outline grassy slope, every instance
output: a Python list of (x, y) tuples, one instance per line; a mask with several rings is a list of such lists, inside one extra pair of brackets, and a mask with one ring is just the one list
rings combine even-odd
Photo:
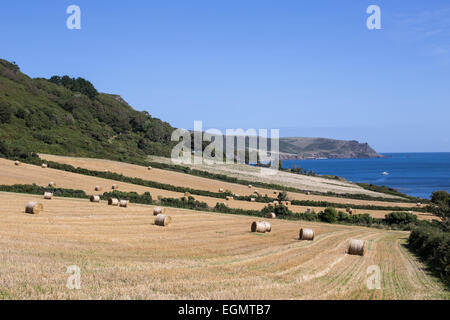
[(7, 116), (0, 119), (0, 138), (3, 143), (3, 148), (68, 155), (91, 156), (120, 160), (141, 159), (147, 154), (154, 154), (166, 156), (170, 154), (170, 135), (173, 129), (169, 124), (153, 118), (146, 113), (133, 110), (129, 105), (118, 96), (106, 94), (100, 94), (92, 99), (84, 95), (43, 79), (32, 79), (19, 71), (15, 66), (0, 59), (0, 103), (1, 113)]

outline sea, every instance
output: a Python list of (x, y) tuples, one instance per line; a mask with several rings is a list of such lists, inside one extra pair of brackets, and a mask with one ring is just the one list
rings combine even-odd
[(284, 168), (291, 168), (295, 165), (309, 171), (310, 170), (318, 174), (330, 174), (339, 176), (353, 182), (361, 182), (388, 186), (408, 195), (424, 198), (430, 198), (432, 191), (443, 190), (450, 192), (450, 153), (383, 153), (384, 158), (358, 159), (327, 159), (305, 160), (283, 160), (282, 164)]

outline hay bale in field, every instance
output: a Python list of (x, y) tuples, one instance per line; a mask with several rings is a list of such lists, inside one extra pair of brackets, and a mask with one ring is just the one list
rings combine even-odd
[(96, 195), (92, 195), (90, 198), (90, 202), (99, 203), (100, 201), (100, 196)]
[(163, 214), (165, 211), (165, 209), (160, 207), (155, 207), (153, 213), (154, 216), (156, 216), (160, 214)]
[(219, 192), (222, 193), (224, 192), (224, 189), (223, 188), (219, 188)]
[(119, 188), (120, 187), (116, 184), (113, 184), (112, 186), (112, 190), (118, 190)]
[(108, 201), (108, 205), (114, 206), (118, 206), (119, 204), (119, 200), (116, 198), (109, 198)]
[(275, 206), (279, 205), (279, 202), (275, 200), (274, 202), (273, 200), (273, 205)]
[(286, 201), (286, 206), (292, 205), (291, 204), (291, 202), (290, 201)]
[(41, 166), (42, 168), (46, 168), (49, 166), (45, 163), (42, 163)]
[(353, 255), (357, 255), (364, 256), (365, 252), (365, 243), (363, 240), (359, 240), (353, 239), (351, 240), (350, 240), (348, 249), (347, 253)]
[(95, 188), (95, 191), (100, 191), (103, 189), (99, 186), (95, 186), (94, 190)]
[(257, 200), (254, 198), (250, 198), (250, 202), (255, 202)]
[(271, 232), (271, 224), (268, 222), (262, 222), (265, 224), (266, 228), (266, 232)]
[(258, 190), (255, 190), (254, 193), (257, 194), (259, 193)]
[(184, 195), (186, 197), (188, 197), (192, 195), (188, 192), (185, 192)]
[(44, 199), (49, 200), (51, 200), (53, 197), (53, 193), (49, 192), (44, 192)]
[(226, 200), (229, 201), (235, 200), (234, 199), (234, 198), (230, 196), (226, 196)]
[(306, 194), (309, 195), (312, 193), (308, 191)]
[(20, 166), (21, 164), (21, 162), (16, 160), (14, 164), (17, 166)]
[(267, 228), (265, 223), (260, 221), (258, 222), (257, 223), (256, 221), (251, 224), (251, 232), (264, 233), (265, 233)]
[(307, 208), (306, 213), (311, 213), (312, 209), (311, 208)]
[(253, 186), (252, 185), (248, 185), (248, 188), (252, 188)]
[(419, 207), (422, 205), (419, 201), (417, 204), (418, 208)]
[(129, 201), (127, 200), (120, 200), (119, 205), (121, 207), (127, 208), (129, 203)]
[(349, 207), (346, 209), (346, 211), (347, 213), (352, 214), (353, 214), (353, 209)]
[(56, 183), (52, 181), (52, 182), (49, 183), (48, 186), (54, 188), (56, 188)]
[(273, 219), (277, 218), (276, 217), (276, 214), (272, 212), (270, 214), (269, 212), (266, 216), (266, 218)]
[(37, 202), (29, 202), (26, 207), (25, 212), (29, 214), (38, 214), (44, 210), (42, 209), (44, 209), (42, 204)]
[(162, 226), (168, 226), (168, 225), (171, 221), (172, 220), (171, 217), (164, 214), (158, 214), (155, 219), (155, 225)]
[(150, 166), (148, 166), (147, 169), (149, 171), (151, 171), (153, 168)]
[(314, 230), (306, 228), (301, 228), (300, 231), (299, 236), (299, 240), (304, 240), (313, 241), (315, 236)]

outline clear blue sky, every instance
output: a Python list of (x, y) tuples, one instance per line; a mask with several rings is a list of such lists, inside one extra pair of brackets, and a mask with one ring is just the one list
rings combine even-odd
[[(143, 110), (176, 126), (191, 129), (195, 120), (203, 120), (205, 128), (279, 128), (281, 136), (314, 136), (357, 140), (370, 143), (378, 152), (423, 151), (450, 151), (450, 4), (449, 0), (411, 1), (374, 1), (228, 0), (162, 0), (158, 1), (52, 0), (2, 2), (0, 9), (0, 57), (17, 62), (24, 72), (34, 77), (48, 77), (55, 74), (86, 77), (102, 92), (121, 94), (135, 109)], [(82, 12), (82, 30), (67, 30), (66, 25), (66, 8), (72, 4), (80, 5)], [(366, 29), (366, 9), (371, 3), (381, 6), (382, 31)]]

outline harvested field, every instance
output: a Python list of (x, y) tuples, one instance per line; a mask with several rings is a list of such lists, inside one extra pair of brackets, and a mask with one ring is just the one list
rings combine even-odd
[[(271, 220), (272, 233), (252, 234), (249, 227), (254, 218), (168, 208), (168, 212), (173, 219), (169, 227), (163, 228), (154, 225), (153, 207), (133, 204), (128, 208), (108, 207), (106, 203), (94, 204), (88, 200), (57, 198), (47, 203), (43, 212), (36, 216), (24, 214), (24, 206), (31, 201), (40, 201), (40, 196), (0, 193), (0, 268), (0, 298), (13, 299), (284, 299), (449, 299), (449, 294), (440, 282), (427, 274), (423, 265), (402, 246), (409, 233), (339, 225)], [(368, 290), (366, 269), (372, 265), (378, 265), (381, 270), (381, 290)], [(349, 241), (354, 238), (369, 242), (365, 257), (345, 255)], [(69, 275), (66, 271), (72, 264), (81, 268), (81, 290), (69, 290), (66, 286)], [(313, 228), (317, 235), (313, 242), (297, 241), (300, 227)]]
[[(19, 167), (14, 167), (11, 171), (12, 161), (3, 159), (0, 159), (0, 185), (27, 184), (35, 183), (42, 186), (47, 185), (49, 180), (54, 181), (62, 188), (76, 189), (85, 191), (89, 195), (94, 194), (96, 195), (103, 194), (103, 191), (93, 191), (95, 186), (99, 186), (104, 190), (111, 190), (111, 185), (116, 184), (119, 186), (119, 190), (127, 192), (134, 191), (140, 194), (146, 192), (150, 192), (154, 200), (159, 196), (165, 197), (178, 198), (184, 197), (184, 193), (170, 191), (126, 183), (118, 182), (106, 179), (89, 176), (67, 172), (50, 168), (43, 170), (38, 166), (23, 164)], [(231, 201), (226, 201), (225, 199), (202, 196), (195, 195), (195, 199), (199, 201), (206, 202), (209, 206), (214, 207), (219, 202), (227, 204), (230, 208), (238, 208), (252, 210), (261, 210), (266, 204), (257, 202), (239, 201), (235, 200)], [(368, 213), (377, 218), (385, 218), (383, 217), (391, 211), (362, 209), (354, 211), (357, 213)], [(306, 212), (308, 207), (304, 206), (290, 206), (291, 211), (299, 213)], [(425, 219), (430, 220), (434, 218), (432, 215), (419, 212), (413, 212), (418, 215), (419, 219)], [(317, 212), (325, 208), (315, 207), (313, 209)], [(154, 168), (151, 172), (157, 171)], [(145, 174), (149, 171), (144, 170)]]
[[(155, 169), (148, 171), (146, 167), (114, 161), (99, 159), (69, 157), (43, 154), (40, 154), (41, 158), (47, 160), (66, 164), (91, 170), (103, 171), (104, 169), (131, 177), (137, 177), (145, 180), (149, 180), (184, 187), (188, 186), (195, 189), (217, 192), (221, 188), (232, 191), (233, 193), (245, 196), (254, 195), (255, 187), (249, 188), (248, 186), (220, 181), (167, 170)], [(312, 195), (308, 195), (300, 193), (288, 192), (288, 197), (292, 200), (300, 200), (323, 201), (346, 204), (347, 202), (351, 204), (358, 205), (393, 206), (411, 208), (417, 205), (413, 203), (373, 201), (341, 198), (326, 196)], [(270, 197), (274, 197), (273, 192), (278, 190), (262, 188), (256, 188), (262, 195), (266, 194)], [(365, 190), (358, 187), (365, 195)], [(387, 196), (383, 194), (375, 194), (378, 196)], [(325, 179), (328, 182), (333, 181)]]

